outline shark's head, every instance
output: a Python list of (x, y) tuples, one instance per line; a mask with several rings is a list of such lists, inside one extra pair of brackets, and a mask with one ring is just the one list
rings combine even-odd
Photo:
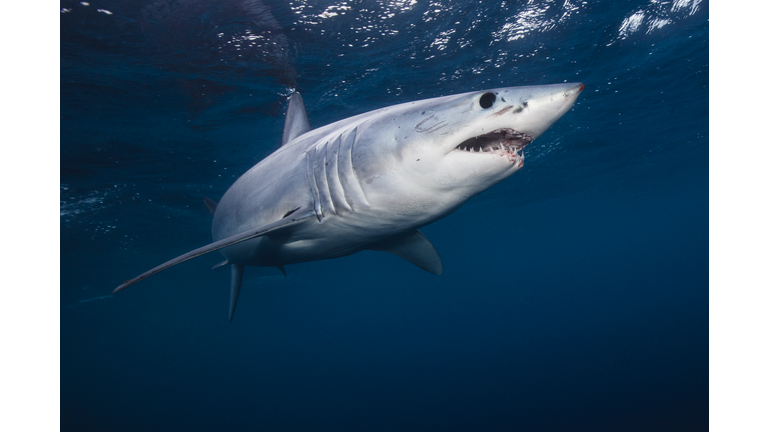
[(358, 141), (355, 145), (354, 154), (356, 172), (367, 195), (371, 195), (372, 202), (380, 201), (392, 206), (390, 201), (395, 195), (401, 203), (404, 196), (416, 202), (445, 206), (445, 212), (454, 210), (469, 198), (491, 187), (523, 167), (523, 149), (542, 134), (557, 120), (570, 109), (585, 86), (580, 83), (502, 88), (461, 94), (402, 104), (369, 113), (370, 117), (358, 126)]

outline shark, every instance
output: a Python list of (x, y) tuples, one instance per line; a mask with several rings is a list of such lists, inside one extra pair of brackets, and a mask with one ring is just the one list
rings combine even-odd
[(245, 266), (276, 267), (286, 275), (285, 265), (342, 257), (366, 250), (384, 251), (402, 258), (430, 273), (438, 275), (443, 271), (442, 261), (434, 247), (419, 229), (453, 213), (471, 198), (492, 187), (521, 169), (525, 159), (524, 149), (570, 109), (584, 88), (583, 83), (562, 83), (536, 86), (522, 86), (476, 91), (398, 104), (357, 115), (314, 129), (310, 125), (302, 97), (297, 91), (289, 99), (280, 147), (237, 179), (218, 202), (206, 198), (205, 203), (213, 214), (212, 231), (213, 242), (170, 260), (118, 286), (113, 293), (180, 263), (216, 251), (225, 259), (214, 267), (229, 266), (231, 272), (229, 317), (232, 321), (241, 287)]

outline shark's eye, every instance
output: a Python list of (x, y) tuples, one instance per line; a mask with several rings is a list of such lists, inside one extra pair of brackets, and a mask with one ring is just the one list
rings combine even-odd
[(482, 95), (479, 101), (480, 106), (485, 109), (490, 108), (494, 103), (496, 99), (496, 98), (495, 94), (489, 92)]

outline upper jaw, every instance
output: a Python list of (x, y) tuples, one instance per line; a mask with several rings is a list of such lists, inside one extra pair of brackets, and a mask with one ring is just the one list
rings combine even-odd
[(467, 139), (456, 146), (452, 151), (459, 151), (479, 153), (501, 151), (506, 151), (516, 153), (533, 141), (533, 138), (529, 135), (510, 128), (500, 128), (488, 133)]

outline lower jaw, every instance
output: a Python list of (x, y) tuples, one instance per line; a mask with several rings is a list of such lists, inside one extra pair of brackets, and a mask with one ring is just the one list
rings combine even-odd
[(521, 149), (519, 155), (517, 152), (511, 151), (497, 150), (492, 153), (492, 155), (500, 157), (505, 158), (511, 163), (515, 165), (516, 168), (520, 168), (524, 165), (524, 161), (525, 157)]

